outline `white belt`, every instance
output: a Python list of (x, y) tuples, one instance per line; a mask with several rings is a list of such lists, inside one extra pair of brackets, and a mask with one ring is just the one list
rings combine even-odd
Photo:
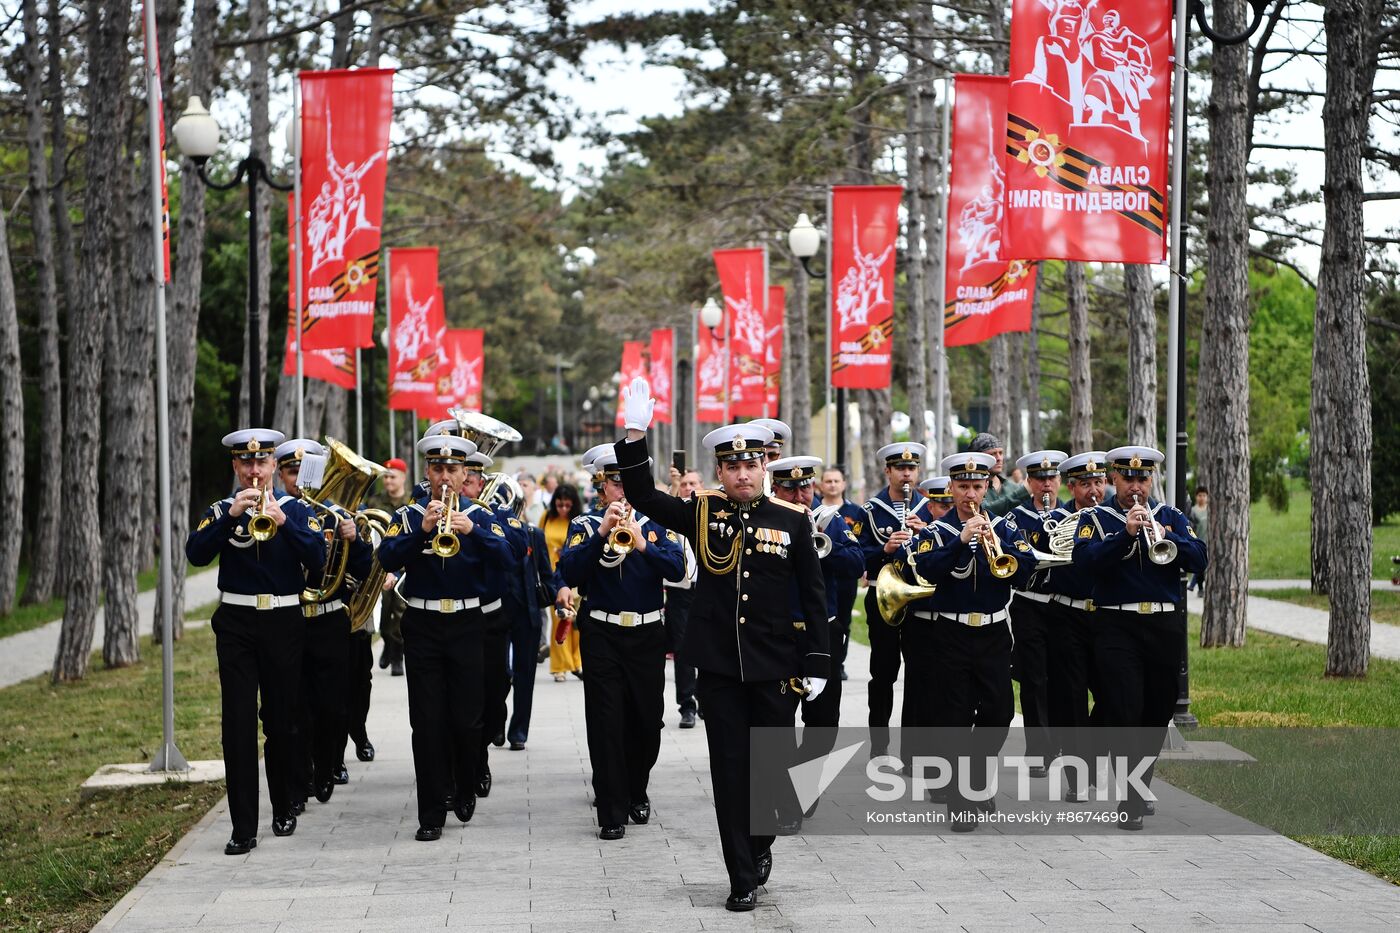
[(300, 605), (300, 594), (281, 595), (269, 594), (247, 594), (220, 592), (220, 603), (228, 605), (254, 608), (258, 610), (267, 610)]
[(1051, 598), (1054, 603), (1068, 606), (1074, 609), (1093, 612), (1097, 607), (1092, 599), (1087, 599), (1081, 600), (1058, 594), (1053, 594)]
[(615, 614), (596, 610), (590, 610), (590, 615), (593, 619), (625, 627), (654, 623), (663, 619), (663, 611), (659, 610), (647, 613), (625, 612)]
[(404, 601), (408, 607), (423, 610), (449, 614), (470, 609), (480, 608), (483, 613), (494, 611), (501, 607), (501, 600), (497, 599), (493, 602), (483, 605), (481, 598), (457, 599), (425, 599), (414, 597), (405, 597)]
[(999, 623), (1007, 620), (1008, 614), (1005, 609), (994, 613), (987, 613), (977, 612), (961, 614), (938, 612), (937, 617), (974, 627)]
[(339, 610), (345, 608), (344, 602), (339, 599), (324, 603), (320, 603), (302, 604), (303, 615), (308, 618), (322, 616)]
[(1016, 591), (1017, 598), (1021, 598), (1040, 603), (1049, 603), (1052, 598), (1051, 594), (1022, 591)]
[(1095, 608), (1099, 610), (1110, 610), (1143, 614), (1149, 614), (1167, 612), (1175, 612), (1177, 608), (1174, 603), (1164, 602), (1142, 602), (1136, 603), (1104, 606), (1100, 605)]

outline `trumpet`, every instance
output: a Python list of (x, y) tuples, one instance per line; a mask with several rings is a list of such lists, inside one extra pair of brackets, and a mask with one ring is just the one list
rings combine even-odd
[(442, 558), (449, 558), (456, 555), (460, 549), (460, 541), (455, 533), (451, 529), (451, 521), (457, 506), (457, 495), (456, 491), (449, 491), (448, 484), (443, 484), (441, 488), (442, 500), (447, 508), (438, 523), (437, 532), (433, 538), (431, 545), (433, 553)]
[[(1149, 520), (1142, 525), (1142, 532), (1143, 543), (1150, 561), (1156, 564), (1165, 566), (1174, 562), (1177, 556), (1177, 547), (1175, 543), (1157, 536), (1155, 520), (1149, 516)], [(1140, 504), (1139, 497), (1135, 495), (1133, 499), (1135, 508)]]
[(259, 491), (259, 503), (256, 510), (249, 520), (248, 529), (250, 536), (259, 543), (266, 542), (275, 536), (278, 530), (276, 522), (266, 510), (268, 490), (260, 487), (258, 477), (253, 478), (253, 489)]
[(617, 555), (624, 557), (632, 551), (635, 546), (635, 539), (632, 531), (628, 528), (624, 527), (624, 523), (631, 521), (634, 515), (634, 510), (628, 505), (624, 518), (617, 523), (610, 532), (607, 542), (608, 547)]
[[(1018, 569), (1019, 563), (1014, 556), (1004, 553), (999, 539), (990, 527), (985, 533), (979, 536), (993, 576), (998, 579), (1006, 579), (1014, 575)], [(978, 506), (973, 503), (972, 508), (974, 516), (980, 514)]]

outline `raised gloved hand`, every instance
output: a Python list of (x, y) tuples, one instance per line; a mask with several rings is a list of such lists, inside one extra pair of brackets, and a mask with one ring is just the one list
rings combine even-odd
[(655, 401), (651, 396), (648, 380), (642, 377), (637, 377), (622, 392), (624, 419), (624, 429), (647, 432), (652, 420)]
[(828, 682), (827, 678), (813, 677), (804, 678), (804, 685), (806, 688), (804, 699), (808, 702), (814, 701), (824, 690)]

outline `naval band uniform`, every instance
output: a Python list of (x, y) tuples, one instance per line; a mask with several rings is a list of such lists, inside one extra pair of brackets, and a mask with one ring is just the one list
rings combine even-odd
[[(283, 835), (295, 829), (291, 788), (296, 736), (297, 682), (301, 661), (304, 620), (298, 603), (306, 574), (319, 574), (325, 562), (325, 550), (319, 522), (309, 507), (285, 495), (277, 501), (287, 519), (271, 539), (258, 543), (247, 530), (255, 509), (251, 508), (236, 517), (229, 513), (232, 497), (211, 504), (187, 539), (186, 554), (193, 566), (206, 566), (218, 557), (220, 602), (210, 622), (215, 635), (221, 695), (222, 741), (233, 830), (229, 850), (246, 852), (256, 841), (258, 816), (257, 721), (261, 717), (265, 739), (264, 759), (276, 831)], [(267, 459), (284, 435), (271, 430), (253, 429), (229, 433), (222, 441), (235, 459)]]
[[(635, 442), (619, 441), (615, 447), (628, 501), (657, 522), (691, 540), (699, 562), (696, 590), (681, 655), (699, 670), (697, 695), (704, 713), (717, 822), (732, 895), (750, 895), (758, 887), (774, 836), (750, 836), (749, 735), (750, 727), (793, 727), (798, 696), (788, 683), (795, 676), (826, 677), (830, 670), (826, 625), (811, 624), (827, 617), (825, 591), (805, 509), (761, 497), (741, 504), (714, 490), (699, 490), (691, 500), (681, 500), (654, 488), (646, 437)], [(772, 435), (766, 428), (737, 425), (707, 434), (707, 443), (719, 458), (748, 456), (762, 449)], [(793, 618), (790, 587), (796, 580), (802, 618)]]

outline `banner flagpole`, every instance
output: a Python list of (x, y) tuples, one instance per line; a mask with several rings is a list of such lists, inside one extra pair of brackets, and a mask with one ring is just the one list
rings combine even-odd
[[(826, 445), (825, 458), (827, 465), (835, 465), (835, 414), (833, 396), (833, 378), (832, 361), (833, 339), (833, 299), (834, 289), (828, 280), (826, 287), (826, 339), (825, 356), (826, 392), (825, 397), (826, 419)], [(832, 267), (831, 234), (834, 227), (834, 219), (832, 213), (832, 192), (829, 186), (826, 206), (827, 258), (828, 276)]]
[(357, 346), (354, 351), (356, 377), (355, 394), (356, 449), (357, 453), (364, 450), (363, 439), (362, 379), (361, 366), (361, 349)]
[(386, 401), (389, 430), (389, 458), (397, 457), (396, 436), (396, 421), (395, 412), (392, 406), (392, 387), (394, 374), (392, 369), (393, 355), (390, 349), (393, 337), (392, 300), (392, 282), (390, 266), (391, 251), (385, 248), (383, 256), (386, 301), (385, 306), (386, 317), (385, 338), (387, 382)]
[(1177, 481), (1184, 473), (1185, 466), (1184, 445), (1179, 443), (1178, 432), (1184, 427), (1178, 423), (1178, 395), (1182, 390), (1178, 380), (1180, 317), (1185, 286), (1185, 256), (1181, 248), (1182, 208), (1181, 204), (1185, 181), (1184, 160), (1187, 22), (1188, 3), (1178, 0), (1176, 13), (1172, 123), (1171, 188), (1170, 193), (1168, 247), (1170, 251), (1169, 282), (1167, 390), (1166, 413), (1166, 435), (1169, 446), (1168, 463), (1168, 482), (1163, 483), (1162, 490), (1166, 503), (1180, 508), (1185, 503), (1177, 501), (1176, 491), (1185, 486)]
[(941, 161), (943, 181), (940, 228), (938, 302), (935, 308), (934, 350), (938, 363), (935, 397), (935, 464), (946, 456), (951, 425), (947, 413), (947, 359), (945, 341), (945, 314), (946, 304), (948, 225), (948, 206), (951, 192), (949, 166), (951, 131), (950, 123), (951, 115), (950, 97), (954, 84), (954, 77), (949, 75), (944, 78), (944, 90), (941, 111)]
[(767, 389), (767, 326), (769, 318), (769, 257), (767, 243), (762, 246), (763, 254), (763, 277), (761, 289), (763, 301), (764, 355), (762, 360), (763, 376), (761, 387), (763, 394), (763, 418), (768, 419), (773, 417), (776, 413), (769, 410), (769, 395)]
[(293, 175), (295, 218), (294, 223), (295, 245), (294, 253), (296, 265), (294, 278), (296, 288), (295, 311), (296, 397), (296, 433), (298, 437), (304, 436), (305, 395), (304, 390), (304, 362), (302, 332), (304, 308), (303, 259), (302, 192), (301, 188), (302, 176), (300, 105), (300, 74), (294, 83), (293, 118)]

